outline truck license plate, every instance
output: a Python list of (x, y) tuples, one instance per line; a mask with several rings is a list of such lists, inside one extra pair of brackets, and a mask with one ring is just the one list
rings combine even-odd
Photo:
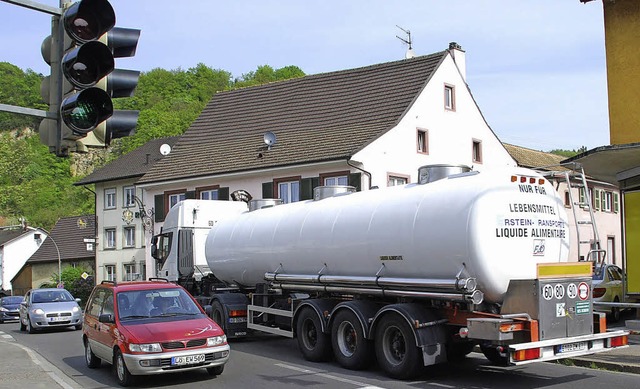
[(574, 342), (576, 343), (571, 343), (559, 345), (558, 344), (556, 353), (565, 353), (579, 351), (586, 350), (587, 348), (587, 342)]
[(184, 365), (201, 363), (205, 361), (205, 355), (203, 354), (198, 354), (196, 355), (182, 356), (176, 357), (172, 357), (171, 364), (174, 365)]

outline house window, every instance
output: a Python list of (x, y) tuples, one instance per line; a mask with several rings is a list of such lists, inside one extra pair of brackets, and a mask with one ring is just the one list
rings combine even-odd
[(570, 208), (571, 206), (570, 196), (569, 191), (565, 191), (564, 194), (564, 203), (565, 207)]
[(282, 201), (284, 203), (289, 203), (296, 202), (300, 200), (300, 181), (290, 181), (288, 182), (279, 182), (277, 186), (278, 190), (278, 196)]
[(324, 185), (329, 186), (344, 186), (348, 185), (348, 178), (346, 175), (344, 176), (328, 177), (324, 178)]
[(419, 153), (428, 154), (428, 134), (426, 130), (417, 130), (417, 152)]
[(446, 110), (456, 111), (455, 110), (455, 87), (452, 85), (445, 84), (444, 91), (444, 106)]
[(109, 281), (116, 281), (116, 266), (114, 265), (106, 265), (104, 266), (105, 272), (105, 279)]
[(135, 263), (133, 264), (124, 264), (123, 267), (124, 272), (123, 277), (123, 281), (135, 281), (139, 279), (139, 274), (135, 272)]
[(218, 200), (218, 190), (216, 189), (212, 189), (214, 190), (205, 190), (200, 192), (200, 199), (205, 200)]
[(472, 147), (472, 161), (478, 163), (482, 163), (482, 142), (478, 140), (473, 140)]
[(179, 202), (182, 201), (186, 199), (186, 194), (184, 193), (176, 193), (174, 194), (170, 194), (168, 198), (169, 202), (169, 208), (171, 208)]
[(127, 227), (124, 227), (123, 230), (124, 238), (124, 242), (123, 246), (126, 247), (135, 247), (135, 227), (131, 226)]
[(126, 209), (126, 207), (131, 207), (135, 206), (135, 187), (131, 186), (132, 187), (124, 187), (123, 190), (123, 205)]
[(116, 190), (115, 188), (111, 188), (109, 189), (105, 189), (104, 194), (104, 208), (107, 209), (115, 209), (116, 207)]
[(399, 176), (389, 175), (388, 177), (388, 181), (387, 186), (395, 186), (404, 185), (408, 183), (408, 178)]
[(615, 192), (613, 192), (613, 211), (614, 213), (618, 213), (619, 211), (619, 193)]
[(114, 228), (107, 228), (109, 229), (105, 229), (105, 237), (104, 248), (107, 249), (115, 249), (116, 247), (116, 229)]
[(601, 210), (605, 212), (611, 212), (612, 210), (612, 199), (613, 195), (612, 192), (602, 191), (601, 196)]

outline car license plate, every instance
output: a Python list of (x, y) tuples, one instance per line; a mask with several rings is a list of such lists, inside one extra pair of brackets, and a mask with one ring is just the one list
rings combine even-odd
[(198, 354), (196, 355), (190, 355), (186, 356), (172, 357), (171, 364), (174, 365), (184, 365), (201, 363), (205, 361), (205, 355), (203, 354)]
[(68, 318), (66, 317), (52, 317), (48, 319), (51, 322), (55, 322), (68, 321)]
[(572, 343), (564, 344), (557, 346), (557, 353), (565, 353), (578, 351), (582, 351), (587, 349), (587, 342), (575, 342), (577, 343)]

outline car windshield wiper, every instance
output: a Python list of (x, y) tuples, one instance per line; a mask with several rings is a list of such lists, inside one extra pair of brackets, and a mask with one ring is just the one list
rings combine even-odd
[(121, 316), (120, 318), (121, 320), (128, 319), (148, 318), (150, 317), (147, 315), (130, 315), (128, 316)]

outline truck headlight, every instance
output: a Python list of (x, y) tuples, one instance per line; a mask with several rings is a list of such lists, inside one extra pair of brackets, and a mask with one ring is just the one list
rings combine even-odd
[(155, 353), (163, 351), (159, 343), (151, 343), (149, 344), (129, 344), (129, 350), (133, 352), (150, 353)]
[(226, 335), (220, 335), (222, 336), (218, 336), (207, 338), (207, 346), (211, 347), (225, 344), (227, 343), (227, 339)]

